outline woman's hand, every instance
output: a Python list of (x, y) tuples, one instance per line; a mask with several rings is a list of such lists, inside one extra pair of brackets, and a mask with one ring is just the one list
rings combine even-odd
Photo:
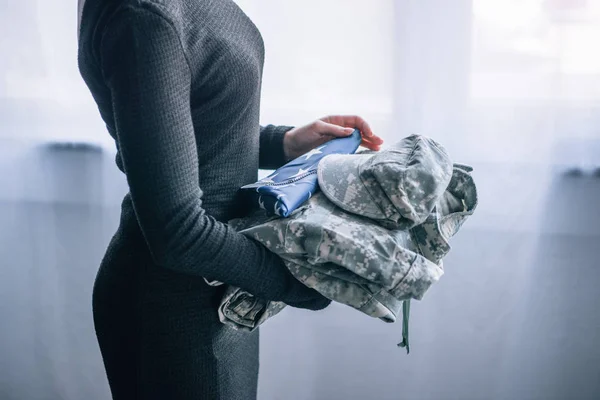
[(326, 308), (333, 302), (316, 291), (314, 293), (314, 298), (310, 300), (304, 302), (296, 303), (286, 303), (291, 307), (315, 311), (321, 310)]
[(380, 137), (374, 135), (367, 122), (359, 116), (343, 116), (337, 115), (325, 117), (303, 126), (294, 128), (287, 132), (284, 137), (284, 152), (287, 161), (294, 159), (324, 143), (334, 138), (349, 136), (356, 128), (360, 131), (362, 138), (361, 145), (371, 150), (378, 151), (383, 141)]

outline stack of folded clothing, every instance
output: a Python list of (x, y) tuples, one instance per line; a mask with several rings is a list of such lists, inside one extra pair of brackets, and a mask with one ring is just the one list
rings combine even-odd
[[(228, 221), (236, 230), (258, 241), (283, 258), (287, 267), (297, 279), (332, 300), (352, 307), (370, 316), (394, 323), (403, 311), (403, 341), (399, 345), (408, 350), (408, 318), (411, 299), (421, 300), (426, 292), (443, 274), (443, 258), (450, 250), (449, 240), (477, 207), (477, 190), (468, 166), (452, 163), (445, 149), (432, 139), (418, 135), (412, 135), (379, 152), (365, 151), (353, 154), (330, 154), (321, 158), (316, 167), (319, 190), (283, 217), (260, 210), (246, 217)], [(228, 287), (219, 308), (220, 320), (239, 329), (253, 330), (285, 307), (284, 303), (267, 301), (235, 287)]]

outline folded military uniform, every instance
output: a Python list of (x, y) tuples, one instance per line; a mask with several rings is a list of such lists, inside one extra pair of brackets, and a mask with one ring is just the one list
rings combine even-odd
[[(427, 289), (443, 275), (442, 259), (450, 249), (448, 241), (458, 230), (466, 218), (473, 213), (477, 203), (477, 192), (468, 167), (452, 163), (441, 145), (423, 136), (414, 135), (403, 139), (390, 148), (379, 152), (366, 151), (355, 154), (338, 154), (325, 156), (318, 164), (318, 183), (321, 190), (284, 218), (269, 215), (262, 211), (228, 222), (238, 231), (260, 242), (283, 258), (287, 267), (297, 279), (330, 299), (350, 306), (368, 315), (389, 322), (397, 321), (400, 312), (404, 311), (403, 346), (408, 344), (406, 326), (410, 299), (422, 299)], [(283, 303), (265, 301), (237, 288), (229, 286), (219, 308), (219, 316), (222, 322), (240, 329), (252, 330), (285, 307)]]

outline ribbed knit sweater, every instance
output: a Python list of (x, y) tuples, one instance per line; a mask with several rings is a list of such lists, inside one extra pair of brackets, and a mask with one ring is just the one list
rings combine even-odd
[(244, 13), (230, 0), (86, 0), (81, 17), (78, 60), (80, 71), (117, 146), (116, 164), (125, 173), (130, 190), (123, 200), (120, 225), (107, 250), (95, 281), (93, 300), (95, 328), (114, 399), (255, 399), (258, 373), (258, 335), (235, 331), (218, 322), (217, 309), (224, 288), (207, 286), (202, 277), (235, 285), (265, 299), (282, 301), (300, 307), (323, 298), (294, 279), (280, 258), (258, 243), (230, 228), (225, 221), (246, 214), (248, 206), (237, 190), (243, 185), (257, 180), (258, 168), (276, 168), (285, 163), (282, 138), (290, 126), (259, 126), (259, 109), (264, 50), (261, 34)]

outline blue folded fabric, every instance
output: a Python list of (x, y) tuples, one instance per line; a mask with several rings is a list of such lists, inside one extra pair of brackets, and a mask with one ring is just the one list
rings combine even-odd
[(359, 130), (355, 130), (352, 134), (346, 137), (332, 139), (326, 143), (302, 155), (280, 167), (268, 176), (254, 183), (243, 186), (241, 190), (247, 194), (256, 207), (264, 209), (268, 215), (273, 216), (287, 217), (314, 194), (318, 190), (317, 167), (320, 160), (324, 157), (331, 154), (352, 154), (359, 148), (362, 139)]

